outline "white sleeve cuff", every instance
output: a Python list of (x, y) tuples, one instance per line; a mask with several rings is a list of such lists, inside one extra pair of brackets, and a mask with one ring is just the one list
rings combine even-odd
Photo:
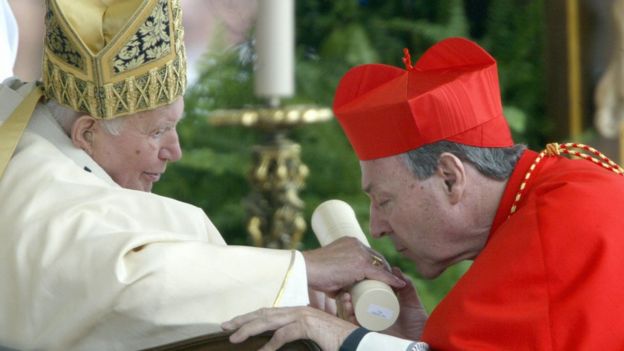
[(304, 306), (309, 304), (308, 286), (305, 260), (299, 251), (294, 251), (294, 260), (289, 273), (286, 279), (284, 286), (283, 294), (281, 298), (275, 305), (275, 307)]
[(423, 342), (416, 342), (375, 332), (368, 332), (362, 339), (357, 347), (356, 351), (376, 351), (380, 350), (397, 351), (428, 351), (429, 349), (428, 345)]

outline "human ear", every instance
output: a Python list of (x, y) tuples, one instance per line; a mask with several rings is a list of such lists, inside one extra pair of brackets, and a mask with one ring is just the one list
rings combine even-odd
[(452, 205), (459, 202), (465, 189), (466, 181), (466, 171), (463, 162), (453, 154), (445, 152), (439, 156), (437, 174), (443, 180), (446, 193)]
[(97, 121), (92, 117), (88, 115), (82, 115), (73, 123), (71, 131), (71, 135), (72, 143), (77, 147), (82, 149), (86, 152), (91, 155), (93, 150), (93, 141), (94, 127)]

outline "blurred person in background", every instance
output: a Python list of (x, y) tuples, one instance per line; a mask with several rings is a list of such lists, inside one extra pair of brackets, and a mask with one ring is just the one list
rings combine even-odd
[(18, 26), (10, 5), (7, 0), (0, 0), (0, 82), (9, 77), (13, 76), (13, 71), (17, 54), (18, 44)]

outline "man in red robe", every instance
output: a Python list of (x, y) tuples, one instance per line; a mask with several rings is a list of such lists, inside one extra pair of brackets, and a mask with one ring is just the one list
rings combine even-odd
[(277, 330), (269, 349), (289, 339), (309, 338), (318, 342), (324, 350), (575, 350), (624, 350), (624, 252), (624, 187), (623, 170), (597, 151), (580, 144), (551, 144), (539, 154), (513, 143), (502, 109), (495, 59), (475, 43), (461, 38), (449, 38), (434, 45), (413, 66), (407, 51), (404, 60), (407, 69), (375, 64), (359, 66), (348, 71), (338, 86), (334, 104), (335, 113), (361, 162), (363, 189), (371, 198), (370, 218), (371, 236), (390, 236), (398, 251), (413, 260), (418, 271), (426, 278), (436, 277), (451, 265), (463, 260), (475, 260), (470, 269), (428, 317), (411, 285), (397, 291), (401, 306), (401, 315), (397, 323), (386, 332), (401, 338), (370, 332), (354, 325), (306, 308), (266, 310), (238, 317), (224, 326), (228, 329), (239, 329), (231, 338), (235, 341), (265, 329)]

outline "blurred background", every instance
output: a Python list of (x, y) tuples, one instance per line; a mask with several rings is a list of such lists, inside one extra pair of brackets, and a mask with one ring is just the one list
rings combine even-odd
[[(334, 90), (340, 77), (353, 65), (376, 62), (403, 67), (402, 48), (409, 48), (414, 59), (435, 42), (450, 36), (470, 37), (497, 58), (505, 113), (516, 141), (540, 152), (548, 141), (579, 141), (595, 146), (615, 160), (621, 160), (619, 119), (623, 93), (622, 40), (622, 0), (296, 0), (295, 11), (295, 94), (282, 104), (309, 104), (331, 108)], [(248, 179), (251, 163), (251, 149), (267, 137), (262, 131), (240, 127), (215, 127), (209, 123), (211, 110), (262, 107), (266, 102), (254, 96), (254, 32), (258, 3), (254, 0), (182, 0), (190, 71), (185, 116), (179, 128), (184, 157), (172, 166), (153, 191), (202, 207), (230, 244), (251, 244), (247, 231), (245, 199), (251, 190)], [(369, 202), (360, 189), (360, 173), (357, 159), (335, 120), (292, 128), (287, 136), (301, 145), (301, 158), (311, 171), (299, 195), (306, 205), (302, 216), (308, 221), (314, 208), (325, 199), (337, 198), (350, 202), (367, 233)], [(44, 0), (9, 0), (19, 22), (20, 44), (15, 73), (25, 80), (39, 79), (43, 34)], [(389, 240), (371, 240), (372, 246), (414, 278), (427, 308), (431, 310), (467, 268), (469, 263), (458, 264), (433, 281), (421, 281), (410, 262), (396, 255)], [(309, 249), (319, 246), (308, 226), (299, 248)], [(601, 130), (595, 127), (599, 109), (610, 113)]]

